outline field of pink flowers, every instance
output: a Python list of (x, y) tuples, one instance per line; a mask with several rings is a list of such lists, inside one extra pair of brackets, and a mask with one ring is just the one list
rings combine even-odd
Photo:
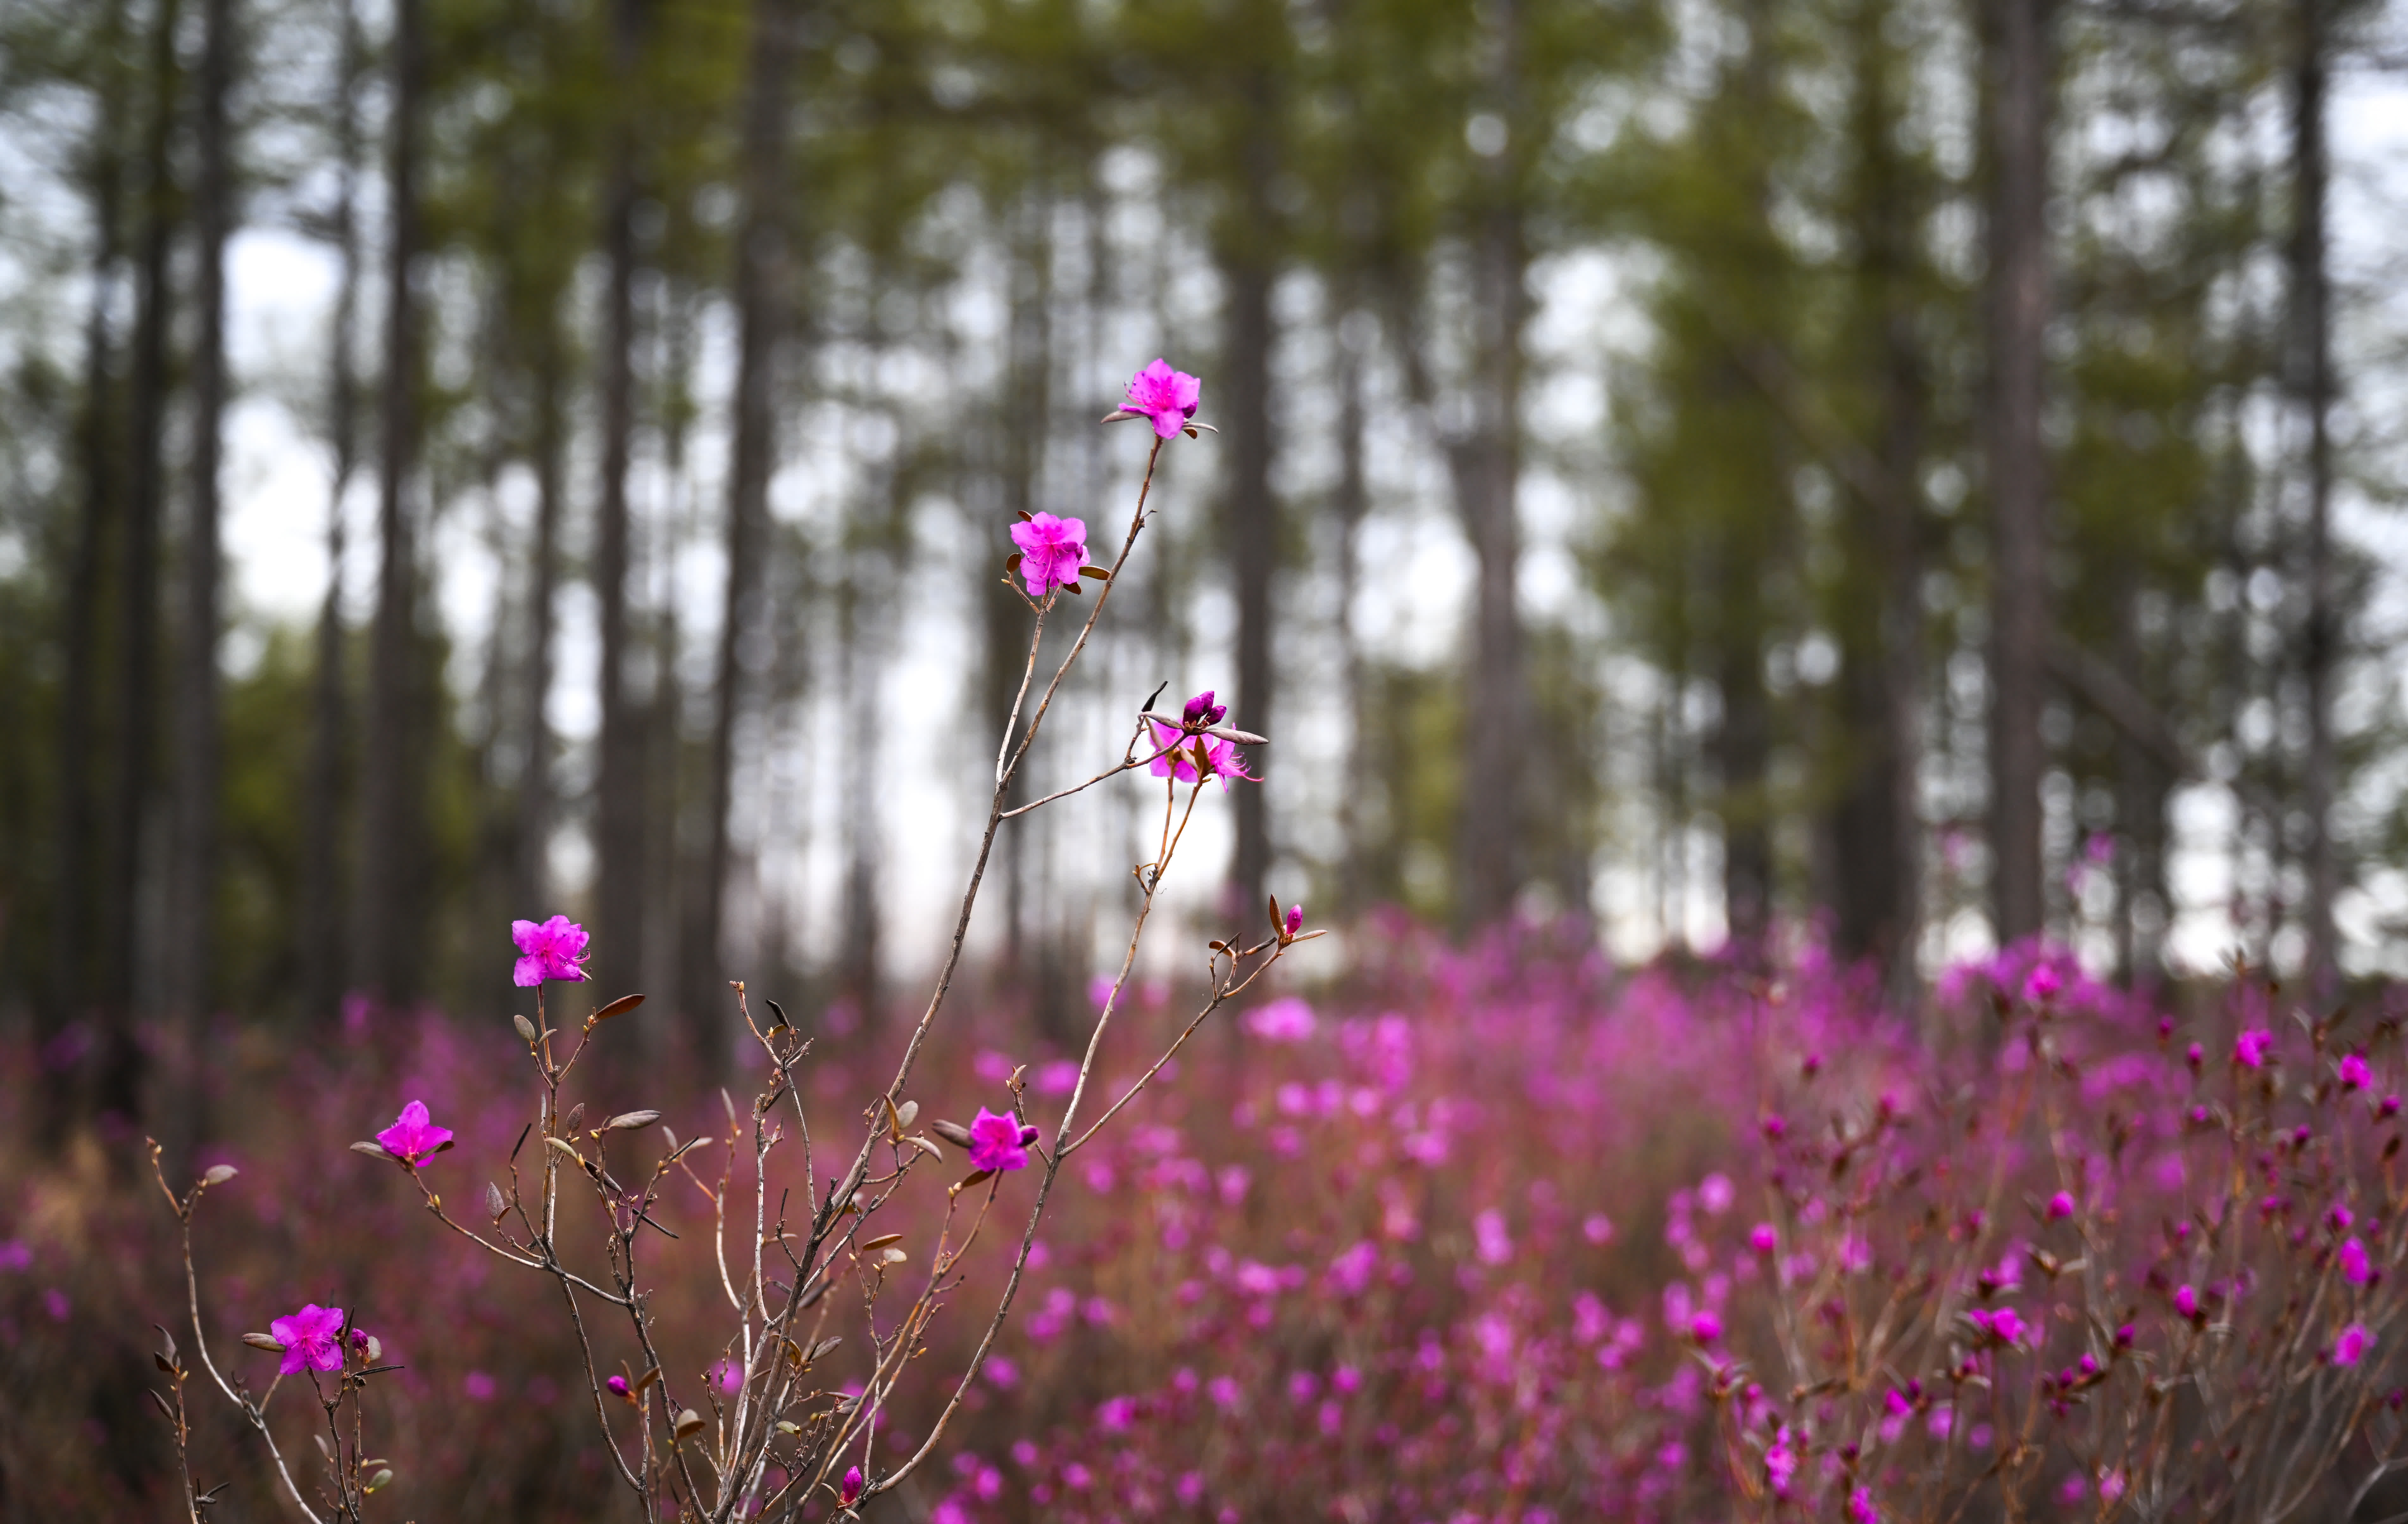
[[(868, 1517), (936, 1520), (1552, 1520), (2339, 1517), (2401, 1443), (2401, 1259), (2408, 1226), (2398, 1165), (2401, 1013), (2381, 991), (2315, 1014), (2248, 973), (2159, 1010), (2026, 951), (1949, 975), (1914, 1025), (1885, 1013), (1873, 983), (1802, 952), (1767, 973), (1714, 964), (1616, 968), (1586, 942), (1526, 928), (1464, 951), (1395, 920), (1371, 927), (1346, 979), (1301, 994), (1277, 987), (1197, 1043), (1068, 1168), (999, 1346), (947, 1434), (943, 1462), (877, 1501)], [(395, 1477), (368, 1502), (375, 1517), (482, 1522), (624, 1515), (557, 1287), (498, 1263), (435, 1224), (402, 1171), (348, 1150), (420, 1099), (458, 1138), (423, 1174), (452, 1202), (480, 1200), (531, 1114), (524, 1049), (507, 1026), (394, 1014), (307, 1045), (229, 1029), (208, 1056), (208, 1139), (192, 1167), (236, 1166), (196, 1216), (201, 1302), (217, 1356), (264, 1388), (277, 1360), (237, 1342), (306, 1301), (344, 1308), (397, 1365), (367, 1399), (372, 1446)], [(0, 1157), (0, 1517), (180, 1517), (174, 1452), (150, 1398), (159, 1325), (180, 1331), (184, 1297), (173, 1218), (134, 1136), (81, 1138), (56, 1158), (35, 1155), (14, 1106)], [(996, 999), (958, 1005), (911, 1089), (932, 1117), (1003, 1109), (1021, 1065), (1030, 1121), (1044, 1123), (1076, 1072)], [(663, 1361), (699, 1391), (720, 1380), (710, 1205), (693, 1184), (666, 1196), (654, 1263)], [(940, 1317), (869, 1446), (871, 1472), (924, 1437), (982, 1323), (976, 1300), (1018, 1247), (996, 1237), (970, 1256), (965, 1308)], [(280, 1517), (255, 1438), (194, 1395), (194, 1470), (228, 1517)], [(715, 1093), (652, 1093), (640, 1065), (619, 1065), (586, 1100), (595, 1114), (654, 1107), (676, 1140), (724, 1138), (733, 1110)], [(875, 1041), (824, 1044), (806, 1065), (813, 1105), (847, 1121), (887, 1070)], [(1164, 1045), (1171, 1008), (1142, 999), (1099, 1069), (1114, 1094)], [(311, 1414), (297, 1401), (274, 1410), (287, 1455), (308, 1455)], [(38, 1055), (7, 1054), (12, 1095), (42, 1083)], [(844, 1366), (857, 1337), (820, 1363), (831, 1392), (863, 1378)], [(641, 1364), (597, 1324), (600, 1365)]]

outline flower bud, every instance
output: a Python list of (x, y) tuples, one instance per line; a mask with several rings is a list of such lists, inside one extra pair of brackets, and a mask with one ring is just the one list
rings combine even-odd
[(864, 1487), (864, 1477), (860, 1466), (854, 1465), (847, 1470), (842, 1479), (839, 1495), (839, 1506), (850, 1507), (859, 1500)]

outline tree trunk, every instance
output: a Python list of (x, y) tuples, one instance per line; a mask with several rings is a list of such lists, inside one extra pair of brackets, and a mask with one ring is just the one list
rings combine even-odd
[(394, 30), (389, 50), (392, 84), (388, 283), (382, 387), (379, 524), (380, 558), (371, 651), (370, 689), (363, 793), (364, 838), (354, 939), (362, 988), (380, 999), (400, 1003), (414, 995), (422, 907), (423, 728), (427, 697), (420, 692), (417, 669), (415, 528), (406, 499), (415, 464), (420, 338), (416, 280), (420, 240), (419, 159), (423, 91), (425, 0), (394, 0)]
[(2328, 50), (2324, 0), (2297, 0), (2300, 33), (2294, 87), (2294, 220), (2291, 278), (2297, 392), (2306, 425), (2305, 611), (2301, 654), (2308, 727), (2301, 803), (2309, 820), (2307, 912), (2310, 992), (2321, 1001), (2335, 995), (2339, 970), (2334, 900), (2339, 889), (2339, 869), (2331, 830), (2337, 771), (2332, 719), (2332, 686), (2341, 637), (2334, 599), (2330, 525), (2331, 465), (2329, 424), (2333, 391), (2326, 228), (2329, 176), (2326, 117)]
[(328, 574), (319, 622), (313, 690), (313, 731), (304, 810), (306, 822), (299, 933), (302, 1009), (305, 1021), (324, 1022), (337, 1015), (342, 992), (344, 923), (340, 841), (343, 822), (344, 760), (348, 732), (347, 666), (341, 603), (348, 552), (345, 500), (358, 461), (357, 389), (354, 344), (361, 267), (356, 206), (359, 140), (357, 90), (364, 51), (355, 3), (345, 1), (334, 112), (338, 189), (331, 221), (340, 268), (331, 334), (327, 392), (329, 442), (333, 453), (326, 529)]
[[(1237, 609), (1235, 690), (1229, 718), (1239, 728), (1271, 735), (1274, 683), (1272, 582), (1279, 539), (1278, 510), (1271, 490), (1272, 224), (1271, 184), (1277, 149), (1272, 134), (1277, 106), (1267, 69), (1251, 69), (1241, 89), (1246, 114), (1238, 169), (1240, 217), (1223, 237), (1222, 272), (1225, 286), (1223, 419), (1229, 472), (1224, 525)], [(1243, 787), (1235, 796), (1235, 839), (1226, 890), (1240, 926), (1264, 903), (1272, 852), (1264, 787)], [(1256, 772), (1266, 771), (1268, 755), (1249, 757)]]
[(708, 1075), (721, 1066), (719, 1033), (726, 1029), (721, 978), (723, 919), (728, 876), (737, 723), (749, 696), (748, 648), (766, 635), (762, 593), (768, 518), (767, 490), (778, 458), (774, 390), (783, 345), (790, 270), (784, 177), (788, 93), (796, 47), (795, 0), (752, 0), (753, 38), (742, 154), (745, 206), (734, 272), (739, 352), (733, 407), (733, 441), (725, 532), (727, 569), (720, 636), (709, 784), (709, 832), (694, 933), (688, 940), (683, 1014), (694, 1038), (691, 1049)]
[[(88, 865), (97, 855), (98, 835), (91, 778), (100, 658), (103, 563), (121, 496), (115, 410), (115, 338), (111, 326), (123, 258), (123, 156), (118, 137), (123, 104), (113, 69), (96, 113), (90, 170), (94, 230), (79, 431), (81, 502), (65, 584), (60, 645), (66, 660), (60, 697), (57, 828), (51, 955), (52, 1001), (41, 1014), (37, 1036), (43, 1045), (87, 1013), (92, 970), (92, 899)], [(73, 1100), (68, 1086), (43, 1086), (44, 1138), (55, 1142), (72, 1114)], [(111, 0), (99, 27), (103, 55), (113, 58), (123, 42), (123, 0)]]
[(606, 192), (604, 242), (609, 267), (604, 313), (601, 469), (594, 571), (599, 620), (601, 710), (596, 820), (597, 869), (594, 898), (594, 974), (607, 989), (633, 989), (639, 973), (643, 874), (644, 759), (639, 712), (627, 690), (627, 590), (631, 541), (627, 488), (634, 426), (635, 273), (638, 132), (632, 97), (641, 36), (643, 0), (611, 0), (612, 81), (618, 114)]
[[(1018, 211), (1020, 224), (1012, 236), (1011, 294), (1003, 394), (997, 400), (996, 469), (1001, 500), (994, 544), (1004, 548), (1009, 526), (1042, 506), (1037, 493), (1045, 469), (1051, 408), (1053, 252), (1049, 223), (1056, 204), (1040, 166)], [(1025, 668), (1031, 623), (1027, 605), (1001, 566), (1006, 554), (998, 548), (978, 566), (982, 628), (982, 734), (989, 746), (1001, 740)], [(1003, 906), (1003, 981), (1016, 984), (1025, 972), (1029, 844), (1051, 820), (1035, 818), (1004, 826), (997, 843)], [(994, 784), (982, 756), (975, 794), (982, 809)], [(1007, 803), (1017, 801), (1024, 787), (1016, 777)]]
[[(1347, 333), (1347, 324), (1356, 315), (1353, 301), (1340, 301), (1337, 340), (1340, 400), (1339, 433), (1340, 470), (1332, 503), (1338, 524), (1337, 602), (1342, 691), (1348, 725), (1345, 778), (1357, 781), (1370, 776), (1371, 759), (1365, 737), (1369, 721), (1365, 663), (1354, 610), (1359, 588), (1360, 528), (1369, 508), (1364, 453), (1366, 422), (1363, 395), (1364, 346)], [(1362, 909), (1370, 894), (1366, 826), (1356, 785), (1341, 788), (1339, 802), (1342, 846), (1339, 878), (1339, 910), (1350, 914)]]
[(170, 258), (178, 210), (171, 155), (180, 87), (174, 38), (180, 13), (176, 0), (164, 0), (152, 24), (152, 110), (146, 153), (148, 167), (140, 304), (134, 346), (130, 405), (133, 454), (129, 486), (122, 598), (122, 636), (116, 847), (107, 899), (112, 924), (107, 955), (108, 980), (93, 1100), (99, 1110), (136, 1116), (144, 1064), (132, 1029), (136, 1001), (149, 992), (152, 950), (143, 916), (153, 799), (160, 539), (165, 494), (163, 445), (170, 384), (168, 350), (173, 301)]
[(1992, 874), (1996, 932), (2002, 944), (2037, 935), (2043, 925), (2041, 788), (2045, 758), (2041, 728), (2042, 664), (2048, 617), (2046, 582), (2047, 483), (2041, 423), (2048, 293), (2045, 214), (2051, 74), (2050, 0), (1988, 0), (1988, 71), (1990, 396), (1987, 461), (1994, 527), (1990, 742)]
[(1893, 7), (1884, 0), (1867, 0), (1854, 20), (1858, 76), (1854, 135), (1860, 158), (1863, 310), (1877, 326), (1875, 391), (1879, 419), (1878, 459), (1889, 491), (1876, 501), (1857, 492), (1850, 499), (1861, 567), (1878, 582), (1880, 596), (1856, 618), (1845, 619), (1842, 680), (1843, 743), (1860, 748), (1838, 813), (1840, 853), (1836, 939), (1843, 956), (1875, 958), (1888, 970), (1893, 997), (1911, 1000), (1916, 984), (1915, 942), (1920, 926), (1921, 823), (1915, 796), (1921, 715), (1920, 495), (1925, 369), (1914, 311), (1916, 207), (1896, 143), (1904, 104), (1899, 87), (1902, 65), (1882, 36)]
[(537, 518), (530, 577), (524, 685), (521, 699), (523, 752), (519, 788), (518, 857), (515, 892), (522, 916), (541, 918), (552, 913), (547, 859), (555, 807), (552, 780), (553, 742), (546, 711), (554, 675), (555, 605), (559, 574), (565, 441), (562, 341), (555, 307), (548, 307), (540, 318), (533, 385), (533, 464), (537, 488)]
[(1518, 888), (1529, 710), (1518, 605), (1521, 348), (1529, 306), (1524, 284), (1528, 263), (1520, 177), (1512, 166), (1535, 150), (1521, 106), (1519, 0), (1497, 0), (1492, 90), (1499, 113), (1511, 126), (1506, 147), (1489, 158), (1483, 176), (1474, 250), (1472, 434), (1456, 454), (1455, 472), (1458, 510), (1476, 561), (1472, 648), (1464, 710), (1466, 732), (1460, 832), (1464, 886), (1459, 919), (1474, 927), (1509, 915)]
[(236, 212), (229, 103), (238, 46), (235, 0), (205, 0), (206, 38), (199, 79), (197, 138), (199, 167), (195, 217), (198, 238), (195, 301), (198, 329), (193, 366), (192, 482), (183, 555), (182, 625), (176, 698), (176, 791), (167, 899), (165, 1013), (196, 1038), (208, 1009), (221, 771), (219, 644), (222, 616), (221, 476), (222, 423), (228, 386), (224, 335), (225, 248)]

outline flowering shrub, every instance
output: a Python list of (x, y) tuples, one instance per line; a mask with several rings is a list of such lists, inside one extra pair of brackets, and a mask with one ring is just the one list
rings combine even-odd
[[(1612, 969), (1592, 947), (1522, 931), (1463, 953), (1398, 920), (1369, 928), (1345, 984), (1246, 1009), (1243, 1046), (1187, 1052), (1139, 1111), (1073, 1157), (1035, 1244), (1017, 1304), (934, 1457), (897, 1489), (908, 1514), (947, 1520), (1334, 1517), (1410, 1520), (1771, 1517), (1922, 1519), (2003, 1515), (2100, 1518), (2335, 1517), (2397, 1439), (2401, 1214), (2393, 1181), (2401, 1057), (2393, 1010), (2380, 1002), (2318, 1027), (2252, 978), (2161, 1014), (2055, 960), (2058, 986), (2029, 1001), (2030, 954), (1950, 976), (1928, 1042), (1881, 1011), (1870, 984), (1804, 956), (1768, 981), (1713, 968)], [(337, 1305), (384, 1347), (370, 1414), (395, 1480), (369, 1501), (395, 1517), (587, 1518), (619, 1508), (558, 1290), (423, 1226), (422, 1199), (398, 1167), (339, 1154), (402, 1095), (436, 1097), (460, 1144), (416, 1172), (448, 1200), (482, 1190), (472, 1162), (506, 1156), (523, 1122), (507, 1032), (397, 1015), (316, 1050), (227, 1042), (212, 1082), (229, 1143), (201, 1160), (240, 1166), (195, 1229), (211, 1326), (263, 1329), (306, 1301)], [(135, 1408), (139, 1331), (178, 1318), (156, 1207), (102, 1188), (92, 1151), (37, 1173), (10, 1139), (0, 1227), (0, 1451), (12, 1498), (39, 1517), (166, 1504), (157, 1426)], [(658, 1207), (656, 1339), (679, 1351), (680, 1388), (729, 1395), (709, 1199), (687, 1182)], [(1018, 1111), (1049, 1133), (1081, 1072), (986, 1002), (964, 1041), (935, 1045), (914, 1088), (971, 1115), (1024, 1071)], [(924, 1444), (981, 1329), (941, 1319), (872, 1420), (881, 1457)], [(249, 1517), (272, 1510), (238, 1432), (200, 1410), (194, 1470)], [(1163, 999), (1142, 989), (1091, 1066), (1090, 1084), (1120, 1095), (1157, 1055)], [(891, 1055), (837, 1049), (796, 1075), (813, 1107), (841, 1106)], [(831, 1391), (863, 1384), (873, 1367), (857, 1300), (845, 1344), (820, 1358)], [(678, 1094), (654, 1128), (724, 1138), (718, 1096)], [(642, 1373), (627, 1337), (596, 1324), (597, 1367), (622, 1381)], [(963, 1261), (975, 1285), (1019, 1256), (988, 1237)], [(303, 1410), (279, 1402), (283, 1449), (315, 1458)], [(2237, 1061), (2241, 1034), (2274, 1034), (2255, 1069)], [(264, 1386), (280, 1359), (234, 1350)]]

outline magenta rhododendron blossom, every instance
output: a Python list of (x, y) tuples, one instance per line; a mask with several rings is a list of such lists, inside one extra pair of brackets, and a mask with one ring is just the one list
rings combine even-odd
[(1242, 754), (1235, 742), (1207, 734), (1188, 735), (1159, 721), (1151, 721), (1157, 747), (1166, 750), (1152, 760), (1150, 771), (1156, 777), (1173, 777), (1183, 783), (1197, 783), (1201, 775), (1220, 778), (1225, 791), (1231, 777), (1260, 781), (1247, 770)]
[(842, 1478), (839, 1496), (840, 1506), (850, 1507), (860, 1498), (864, 1485), (864, 1477), (861, 1468), (856, 1464), (848, 1468)]
[(1087, 554), (1084, 521), (1039, 511), (1027, 521), (1012, 525), (1010, 535), (1022, 554), (1018, 569), (1030, 597), (1042, 597), (1058, 587), (1076, 583)]
[(2371, 1278), (2372, 1269), (2368, 1253), (2361, 1240), (2353, 1237), (2343, 1244), (2338, 1253), (2338, 1263), (2345, 1280), (2354, 1285), (2366, 1285)]
[(2236, 1040), (2234, 1049), (2234, 1062), (2242, 1067), (2256, 1070), (2263, 1066), (2273, 1045), (2273, 1034), (2270, 1029), (2258, 1028), (2243, 1031)]
[(2352, 1054), (2344, 1057), (2339, 1063), (2339, 1080), (2345, 1089), (2356, 1090), (2370, 1087), (2372, 1076), (2370, 1066), (2361, 1056)]
[(2200, 1307), (2197, 1294), (2191, 1286), (2184, 1285), (2177, 1289), (2174, 1299), (2174, 1305), (2179, 1315), (2187, 1319), (2195, 1319), (2200, 1316)]
[(1134, 376), (1126, 391), (1126, 411), (1149, 418), (1158, 438), (1168, 439), (1176, 436), (1195, 414), (1200, 398), (1200, 381), (1197, 377), (1174, 370), (1165, 359), (1158, 358)]
[(2336, 1340), (2331, 1356), (2334, 1365), (2345, 1366), (2354, 1365), (2361, 1359), (2372, 1343), (2372, 1335), (2362, 1324), (2353, 1323), (2343, 1330)]
[(2075, 1210), (2075, 1203), (2070, 1192), (2060, 1190), (2050, 1198), (2045, 1210), (2046, 1218), (2053, 1221), (2071, 1217)]
[(1694, 1315), (1690, 1322), (1689, 1332), (1699, 1344), (1712, 1344), (1719, 1341), (1723, 1335), (1724, 1328), (1719, 1316), (1712, 1311), (1699, 1311)]
[(630, 1385), (626, 1377), (620, 1374), (614, 1373), (606, 1378), (605, 1387), (615, 1396), (624, 1399), (630, 1396)]
[(1024, 1170), (1028, 1162), (1028, 1147), (1039, 1136), (1037, 1128), (1024, 1126), (1010, 1114), (997, 1115), (982, 1106), (968, 1129), (971, 1138), (969, 1159), (974, 1170), (1005, 1172)]
[(2062, 978), (2053, 966), (2043, 963), (2033, 968), (2026, 982), (2023, 992), (2025, 999), (2035, 1004), (2045, 1002), (2059, 994), (2063, 987)]
[(308, 1372), (332, 1372), (341, 1368), (343, 1358), (340, 1337), (345, 1319), (343, 1309), (306, 1304), (297, 1312), (270, 1321), (270, 1334), (283, 1346), (280, 1373), (293, 1374)]
[(512, 939), (521, 955), (514, 968), (514, 984), (520, 987), (536, 987), (548, 981), (582, 982), (588, 977), (582, 965), (590, 937), (582, 927), (557, 913), (540, 924), (523, 920), (512, 922)]
[(414, 1100), (405, 1105), (394, 1124), (375, 1134), (377, 1143), (394, 1157), (418, 1168), (423, 1168), (433, 1156), (451, 1143), (454, 1135), (452, 1130), (433, 1124), (429, 1111), (423, 1100)]

